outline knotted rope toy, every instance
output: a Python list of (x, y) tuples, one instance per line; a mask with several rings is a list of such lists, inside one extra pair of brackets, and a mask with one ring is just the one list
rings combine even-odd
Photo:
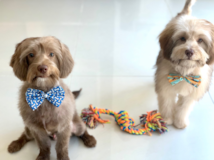
[(168, 131), (166, 124), (160, 114), (161, 113), (157, 113), (157, 110), (151, 111), (152, 112), (147, 112), (147, 114), (142, 114), (144, 115), (140, 116), (140, 123), (143, 127), (144, 128), (137, 129), (135, 125), (134, 119), (130, 118), (127, 112), (125, 111), (121, 111), (117, 113), (111, 110), (105, 109), (101, 109), (94, 107), (91, 105), (90, 104), (89, 108), (85, 109), (82, 110), (81, 117), (86, 125), (90, 128), (96, 128), (97, 124), (98, 126), (98, 122), (101, 123), (109, 123), (109, 120), (105, 120), (101, 119), (100, 114), (106, 114), (110, 115), (114, 117), (116, 122), (119, 126), (121, 130), (125, 131), (131, 134), (138, 135), (147, 134), (151, 136), (152, 135), (151, 132), (155, 131), (159, 131), (160, 134), (164, 133)]

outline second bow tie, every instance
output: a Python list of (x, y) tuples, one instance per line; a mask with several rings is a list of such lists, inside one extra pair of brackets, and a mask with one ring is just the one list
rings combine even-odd
[(182, 76), (178, 74), (169, 74), (167, 78), (168, 78), (169, 82), (173, 85), (174, 85), (184, 80), (192, 85), (197, 88), (201, 83), (201, 76)]

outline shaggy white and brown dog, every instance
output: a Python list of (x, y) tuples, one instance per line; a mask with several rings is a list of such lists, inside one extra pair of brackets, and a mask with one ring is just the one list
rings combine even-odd
[[(174, 18), (168, 23), (166, 27), (162, 32), (159, 37), (159, 41), (161, 49), (158, 56), (156, 64), (157, 69), (155, 76), (155, 87), (158, 98), (159, 111), (165, 119), (168, 124), (174, 124), (175, 127), (180, 128), (185, 128), (188, 123), (188, 116), (191, 109), (194, 104), (194, 102), (199, 100), (208, 90), (211, 82), (212, 70), (212, 66), (211, 66), (214, 61), (214, 25), (206, 20), (202, 19), (198, 19), (190, 16), (191, 12), (191, 8), (195, 1), (196, 0), (187, 0), (185, 5), (182, 11)], [(201, 76), (201, 83), (197, 88), (184, 80), (174, 85), (169, 82), (168, 77), (169, 74), (175, 74), (183, 76)]]

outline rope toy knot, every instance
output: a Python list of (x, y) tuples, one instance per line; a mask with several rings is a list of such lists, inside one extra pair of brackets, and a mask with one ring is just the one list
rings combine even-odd
[(157, 110), (151, 111), (152, 112), (147, 112), (147, 114), (142, 114), (144, 115), (140, 116), (140, 125), (144, 128), (137, 129), (135, 125), (135, 122), (133, 118), (129, 117), (128, 112), (124, 111), (121, 111), (117, 113), (111, 110), (105, 109), (99, 109), (90, 105), (90, 107), (82, 110), (81, 117), (86, 125), (90, 128), (96, 128), (98, 124), (98, 122), (101, 123), (109, 123), (109, 120), (105, 120), (101, 119), (100, 114), (107, 114), (112, 116), (115, 118), (115, 122), (119, 125), (120, 129), (131, 134), (139, 135), (144, 134), (153, 135), (150, 133), (157, 130), (160, 134), (167, 132), (168, 130), (166, 126), (166, 124), (159, 113), (157, 113)]

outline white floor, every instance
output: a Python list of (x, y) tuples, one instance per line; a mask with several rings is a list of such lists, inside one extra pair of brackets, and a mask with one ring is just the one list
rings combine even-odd
[[(77, 102), (77, 108), (79, 112), (90, 104), (94, 105), (101, 108), (108, 108), (116, 111), (127, 110), (131, 116), (139, 123), (139, 115), (158, 108), (156, 95), (154, 91), (154, 74), (155, 70), (153, 68), (159, 49), (157, 36), (167, 23), (183, 6), (185, 0), (65, 0), (61, 1), (57, 0), (18, 0), (0, 0), (0, 105), (0, 129), (0, 160), (34, 160), (39, 152), (35, 142), (30, 142), (19, 152), (15, 154), (9, 154), (7, 151), (8, 144), (19, 136), (23, 130), (24, 125), (18, 111), (17, 104), (18, 90), (21, 83), (13, 74), (12, 70), (9, 66), (10, 57), (13, 53), (15, 48), (15, 44), (27, 37), (52, 35), (57, 37), (63, 42), (68, 45), (75, 60), (75, 67), (73, 72), (65, 81), (72, 91), (83, 87), (83, 91)], [(143, 160), (213, 160), (214, 136), (213, 137), (214, 129), (213, 123), (214, 119), (214, 86), (212, 86), (210, 92), (206, 94), (202, 100), (198, 102), (190, 116), (190, 124), (185, 130), (179, 130), (170, 125), (168, 133), (160, 136), (157, 132), (151, 137), (145, 135), (141, 136), (130, 135), (120, 131), (119, 127), (115, 124), (113, 119), (108, 116), (102, 116), (110, 119), (112, 123), (98, 126), (95, 130), (88, 131), (95, 136), (98, 142), (96, 148), (90, 149), (86, 148), (80, 140), (74, 137), (70, 139), (69, 154), (71, 160), (96, 160), (100, 159), (105, 160), (114, 160), (118, 159), (125, 160)], [(193, 9), (193, 15), (202, 18), (206, 19), (214, 23), (214, 0), (198, 0)], [(51, 160), (56, 160), (56, 155), (54, 147), (55, 142), (52, 142), (52, 147)]]

